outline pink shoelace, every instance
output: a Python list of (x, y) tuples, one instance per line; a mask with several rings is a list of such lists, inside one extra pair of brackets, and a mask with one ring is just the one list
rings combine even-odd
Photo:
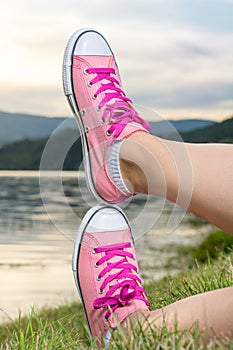
[[(132, 263), (128, 262), (129, 259), (133, 260), (135, 259), (134, 255), (126, 250), (127, 248), (131, 247), (131, 243), (129, 242), (124, 243), (100, 247), (94, 249), (93, 253), (105, 253), (97, 262), (95, 266), (98, 267), (107, 262), (107, 266), (101, 270), (97, 278), (99, 280), (104, 279), (99, 290), (99, 294), (103, 294), (106, 287), (109, 288), (105, 295), (106, 296), (95, 299), (92, 306), (97, 309), (102, 308), (108, 309), (105, 315), (107, 321), (113, 311), (114, 312), (118, 308), (126, 305), (133, 300), (142, 300), (149, 308), (149, 302), (146, 297), (146, 291), (141, 287), (142, 282), (138, 275), (134, 274), (132, 271), (137, 272), (137, 267)], [(119, 257), (118, 261), (112, 262), (110, 260), (117, 257)], [(109, 273), (113, 270), (119, 270), (112, 274)]]
[[(120, 87), (120, 82), (112, 75), (115, 75), (115, 70), (112, 68), (89, 68), (85, 70), (89, 74), (96, 74), (96, 76), (90, 81), (89, 85), (91, 86), (103, 80), (107, 80), (107, 83), (101, 83), (101, 87), (97, 90), (93, 96), (94, 100), (100, 93), (104, 93), (104, 97), (98, 106), (98, 110), (101, 110), (102, 107), (106, 105), (106, 107), (102, 117), (102, 121), (104, 122), (108, 121), (111, 125), (108, 131), (109, 135), (113, 134), (115, 140), (118, 137), (128, 123), (133, 121), (138, 123), (142, 125), (146, 130), (150, 131), (150, 126), (145, 120), (140, 117), (136, 111), (132, 106), (132, 101), (126, 96), (124, 92)], [(114, 100), (112, 104), (108, 104), (111, 100)]]

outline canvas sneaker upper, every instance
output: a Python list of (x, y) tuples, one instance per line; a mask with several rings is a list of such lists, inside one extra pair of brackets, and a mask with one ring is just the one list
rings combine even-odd
[(120, 209), (116, 207), (96, 206), (89, 211), (84, 218), (79, 230), (75, 244), (73, 258), (73, 267), (75, 280), (82, 300), (91, 335), (96, 338), (101, 342), (108, 339), (116, 325), (121, 323), (131, 314), (137, 311), (144, 310), (148, 310), (149, 304), (145, 291), (142, 286), (131, 229), (127, 219)]
[(118, 68), (113, 54), (107, 42), (102, 35), (93, 30), (82, 30), (77, 32), (73, 35), (68, 43), (65, 53), (63, 69), (63, 76), (64, 90), (80, 127), (83, 143), (84, 163), (86, 171), (88, 184), (90, 189), (97, 199), (113, 203), (121, 202), (133, 194), (126, 193), (116, 186), (109, 175), (107, 162), (109, 161), (108, 156), (110, 149), (113, 144), (126, 138), (136, 132), (148, 132), (150, 128), (148, 123), (142, 119), (134, 108), (132, 102), (124, 93), (122, 86)]

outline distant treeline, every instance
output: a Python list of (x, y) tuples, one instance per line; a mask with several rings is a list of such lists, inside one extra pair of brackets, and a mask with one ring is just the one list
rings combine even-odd
[(233, 143), (233, 118), (224, 121), (220, 123), (209, 126), (202, 129), (198, 129), (191, 131), (183, 133), (180, 133), (182, 137), (182, 138), (185, 142), (202, 143)]
[[(0, 148), (0, 170), (38, 170), (40, 165), (41, 157), (48, 139), (49, 138), (41, 138), (43, 139), (31, 140), (27, 139), (9, 144), (6, 145)], [(220, 123), (200, 129), (192, 130), (194, 131), (180, 133), (180, 135), (185, 142), (203, 143), (233, 143), (233, 117)], [(63, 166), (63, 170), (77, 170), (82, 161), (81, 141), (79, 137), (71, 146), (65, 158)], [(58, 154), (60, 148), (62, 151), (63, 144), (67, 144), (67, 138), (75, 139), (74, 133), (78, 133), (74, 130), (64, 130), (56, 139), (57, 146), (55, 150)], [(48, 169), (57, 169), (57, 164), (51, 159)]]

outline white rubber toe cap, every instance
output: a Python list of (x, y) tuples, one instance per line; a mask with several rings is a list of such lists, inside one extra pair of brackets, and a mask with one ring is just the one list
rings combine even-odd
[(125, 219), (121, 213), (117, 210), (113, 208), (107, 207), (109, 208), (104, 208), (95, 213), (95, 214), (90, 221), (87, 227), (88, 232), (100, 232), (116, 230), (116, 231), (120, 230), (124, 230), (128, 228), (128, 225)]
[(77, 39), (74, 49), (74, 54), (77, 55), (86, 55), (111, 56), (112, 52), (107, 42), (103, 37), (102, 35), (97, 32), (90, 29), (89, 31), (88, 29), (80, 32), (80, 35), (78, 32)]

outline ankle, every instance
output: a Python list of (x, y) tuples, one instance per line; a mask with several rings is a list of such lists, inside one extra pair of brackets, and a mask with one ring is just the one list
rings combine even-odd
[(129, 138), (125, 139), (121, 146), (120, 153), (120, 166), (122, 177), (127, 185), (133, 192), (138, 193), (148, 193), (148, 178), (147, 163), (146, 158), (148, 158), (148, 152), (144, 144), (148, 139), (148, 137), (151, 142), (151, 135), (143, 132), (137, 132), (129, 136)]
[(130, 191), (132, 193), (148, 193), (148, 189), (146, 177), (144, 173), (140, 167), (132, 161), (123, 159), (124, 158), (120, 158), (120, 168), (122, 177), (127, 187)]
[(167, 198), (175, 202), (177, 197), (179, 175), (177, 169), (176, 160), (179, 154), (175, 142), (164, 140), (149, 134), (141, 132), (137, 132), (132, 135), (123, 142), (120, 151), (120, 165), (123, 179), (125, 179), (131, 183), (135, 192), (148, 194), (148, 193)]

